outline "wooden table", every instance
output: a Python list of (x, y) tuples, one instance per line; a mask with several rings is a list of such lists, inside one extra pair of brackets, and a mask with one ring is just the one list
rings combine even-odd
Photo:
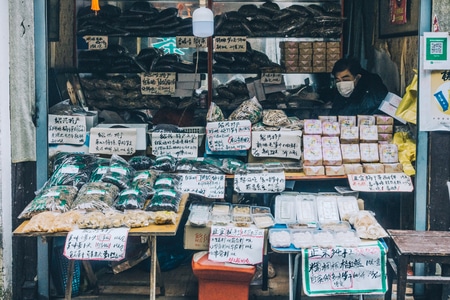
[(450, 232), (444, 231), (425, 231), (403, 230), (388, 230), (390, 237), (390, 255), (388, 267), (388, 291), (385, 296), (385, 299), (391, 299), (392, 291), (392, 282), (394, 277), (397, 276), (397, 299), (405, 299), (406, 289), (407, 282), (416, 283), (450, 284), (450, 277), (432, 276), (407, 275), (407, 268), (410, 263), (414, 262), (427, 263), (450, 264)]
[[(149, 248), (151, 249), (151, 259), (150, 282), (150, 290), (149, 292), (151, 300), (155, 300), (156, 296), (156, 287), (157, 271), (160, 276), (159, 263), (157, 259), (157, 236), (175, 236), (177, 232), (185, 207), (188, 198), (188, 194), (183, 194), (180, 204), (175, 224), (161, 225), (157, 225), (153, 224), (145, 227), (131, 228), (128, 233), (128, 236), (148, 237)], [(45, 238), (62, 237), (67, 236), (68, 232), (58, 232), (54, 233), (40, 232), (35, 232), (27, 233), (23, 232), (23, 227), (30, 221), (26, 220), (13, 232), (13, 236), (26, 237), (41, 237)], [(75, 260), (70, 260), (68, 267), (68, 276), (65, 294), (65, 299), (71, 299), (72, 289), (72, 283), (74, 271), (74, 266)], [(88, 268), (88, 272), (89, 274), (90, 265), (85, 262), (87, 261), (82, 261), (84, 266)], [(92, 283), (96, 282), (96, 278), (89, 278)], [(162, 278), (160, 278), (161, 288), (163, 290)]]

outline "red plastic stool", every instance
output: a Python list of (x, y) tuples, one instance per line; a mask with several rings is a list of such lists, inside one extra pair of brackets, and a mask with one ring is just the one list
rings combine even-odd
[(198, 280), (198, 300), (208, 300), (212, 299), (219, 300), (227, 300), (231, 299), (236, 300), (248, 300), (249, 294), (249, 286), (257, 268), (252, 265), (239, 265), (221, 262), (215, 262), (208, 260), (208, 252), (206, 251), (195, 253), (192, 260), (192, 269), (194, 274)]

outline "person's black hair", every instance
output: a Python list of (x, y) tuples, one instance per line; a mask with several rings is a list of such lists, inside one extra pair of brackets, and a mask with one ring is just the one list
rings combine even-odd
[(353, 58), (342, 58), (337, 61), (334, 65), (332, 71), (332, 75), (335, 76), (337, 72), (338, 73), (347, 70), (349, 70), (352, 75), (355, 76), (362, 73), (362, 68), (358, 60), (357, 60)]

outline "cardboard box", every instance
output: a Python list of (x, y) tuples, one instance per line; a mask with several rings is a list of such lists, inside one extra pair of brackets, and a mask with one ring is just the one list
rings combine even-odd
[(313, 42), (299, 42), (298, 44), (298, 48), (301, 49), (312, 49), (313, 47)]
[(195, 250), (209, 250), (209, 246), (210, 234), (211, 229), (210, 226), (202, 227), (196, 227), (191, 225), (189, 221), (185, 224), (184, 233), (184, 249)]

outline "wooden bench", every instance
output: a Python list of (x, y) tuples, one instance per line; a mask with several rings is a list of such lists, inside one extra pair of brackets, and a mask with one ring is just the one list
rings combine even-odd
[(392, 282), (395, 277), (397, 280), (397, 299), (405, 300), (406, 288), (407, 283), (418, 283), (441, 284), (447, 285), (450, 284), (450, 277), (438, 276), (434, 275), (430, 276), (410, 275), (406, 274), (409, 263), (423, 263), (446, 264), (450, 264), (450, 232), (444, 231), (425, 231), (403, 230), (387, 230), (390, 236), (389, 245), (388, 272), (388, 290), (385, 296), (385, 300), (390, 300), (392, 296)]

